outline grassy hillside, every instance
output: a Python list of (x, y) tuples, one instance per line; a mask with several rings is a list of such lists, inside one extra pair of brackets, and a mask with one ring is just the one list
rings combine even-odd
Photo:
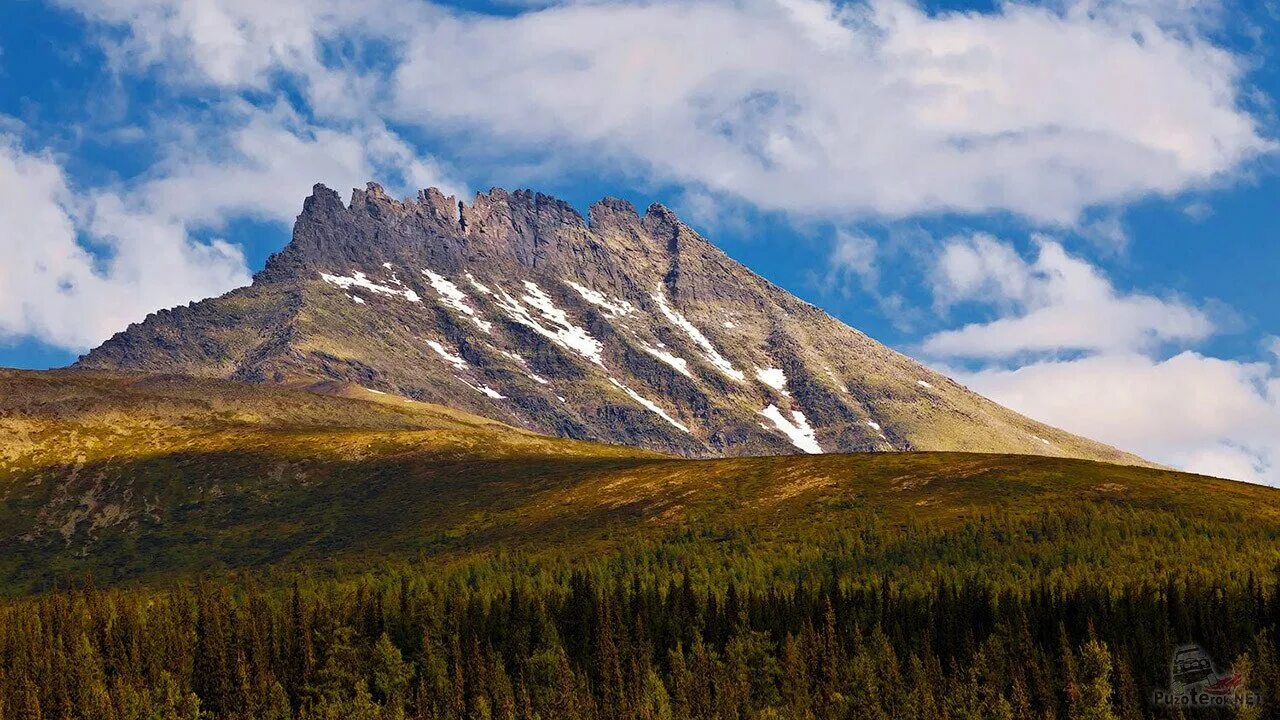
[(168, 719), (703, 720), (1182, 718), (1151, 703), (1151, 690), (1168, 686), (1169, 661), (1178, 645), (1197, 641), (1265, 705), (1207, 717), (1262, 717), (1280, 707), (1280, 496), (1272, 489), (1166, 471), (1042, 457), (948, 453), (898, 453), (688, 461), (625, 448), (544, 438), (458, 412), (344, 385), (290, 388), (119, 374), (8, 371), (0, 374), (0, 587), (10, 598), (0, 601), (0, 718)]
[[(451, 410), (342, 385), (305, 389), (249, 386), (229, 382), (66, 371), (47, 373), (9, 371), (0, 378), (0, 582), (10, 592), (25, 592), (91, 573), (99, 583), (176, 576), (186, 573), (308, 564), (360, 567), (379, 560), (426, 557), (459, 560), (496, 549), (590, 555), (690, 532), (751, 532), (758, 548), (805, 543), (824, 534), (873, 527), (901, 533), (952, 533), (981, 518), (996, 518), (1017, 533), (1018, 548), (1038, 540), (1018, 528), (1064, 512), (1104, 513), (1109, 522), (1132, 529), (1166, 523), (1172, 528), (1216, 523), (1264, 539), (1280, 531), (1280, 495), (1271, 489), (1173, 472), (1042, 457), (940, 453), (867, 454), (690, 461), (672, 459), (634, 449), (544, 438)], [(1280, 558), (1271, 548), (1216, 559), (1211, 545), (1178, 549), (1178, 556), (1148, 552), (1149, 536), (1137, 535), (1068, 564), (1132, 565), (1134, 572), (1157, 574), (1165, 567), (1225, 564), (1268, 568)]]

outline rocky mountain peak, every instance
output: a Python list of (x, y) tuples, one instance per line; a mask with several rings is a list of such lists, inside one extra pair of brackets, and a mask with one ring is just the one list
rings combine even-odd
[(456, 197), (452, 196), (446, 196), (438, 188), (432, 187), (420, 191), (417, 198), (418, 204), (424, 208), (430, 215), (445, 223), (453, 223), (458, 221), (460, 205)]
[(470, 206), (463, 205), (462, 212), (464, 218), (470, 220), (469, 226), (486, 222), (504, 224), (519, 232), (528, 232), (538, 228), (557, 225), (585, 229), (586, 223), (578, 212), (568, 203), (553, 197), (529, 190), (518, 190), (510, 192), (500, 188), (494, 188), (486, 193), (478, 193)]
[(346, 208), (337, 192), (320, 183), (313, 185), (312, 194), (304, 200), (302, 215), (339, 211), (344, 211)]
[(586, 220), (570, 203), (533, 191), (492, 189), (463, 204), (432, 187), (400, 201), (372, 182), (343, 205), (337, 193), (319, 184), (303, 204), (289, 244), (271, 258), (249, 288), (151, 317), (119, 334), (80, 360), (80, 367), (148, 370), (291, 384), (337, 381), (441, 404), (546, 434), (629, 444), (689, 456), (935, 449), (1064, 455), (1114, 461), (1139, 461), (1118, 451), (1020, 417), (851, 329), (733, 261), (662, 205), (650, 205), (642, 217), (627, 201), (609, 197), (590, 205)]
[(640, 218), (633, 204), (626, 200), (613, 197), (604, 197), (591, 205), (588, 212), (589, 224), (593, 230), (600, 232), (610, 228), (620, 229), (625, 228), (632, 228), (640, 223)]

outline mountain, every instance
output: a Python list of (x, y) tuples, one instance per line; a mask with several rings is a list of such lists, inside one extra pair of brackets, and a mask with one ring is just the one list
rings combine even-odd
[[(539, 436), (459, 411), (331, 382), (311, 393), (307, 389), (133, 373), (0, 371), (0, 592), (22, 593), (91, 574), (100, 583), (186, 577), (189, 573), (319, 565), (367, 570), (403, 560), (449, 561), (500, 552), (553, 552), (569, 559), (621, 554), (639, 542), (698, 537), (701, 556), (778, 553), (780, 558), (808, 557), (838, 534), (906, 530), (898, 542), (920, 543), (920, 532), (939, 533), (940, 543), (962, 549), (967, 564), (994, 567), (1040, 543), (1099, 542), (1089, 552), (1043, 549), (1018, 572), (1045, 578), (1058, 561), (1092, 564), (1132, 578), (1163, 572), (1149, 543), (1160, 541), (1179, 567), (1224, 566), (1218, 532), (1261, 534), (1247, 560), (1271, 568), (1280, 513), (1274, 489), (1155, 469), (1070, 459), (991, 454), (895, 453), (688, 460), (632, 448)], [(1094, 524), (1029, 530), (1022, 526), (1069, 511)], [(904, 563), (892, 546), (861, 549), (862, 562)], [(997, 518), (989, 549), (978, 551), (972, 521)], [(724, 544), (724, 527), (752, 534), (740, 544)], [(1191, 533), (1202, 541), (1186, 548), (1188, 529), (1213, 521), (1215, 530)], [(1106, 533), (1084, 530), (1107, 518)]]
[(523, 429), (560, 437), (617, 443), (691, 457), (866, 451), (941, 450), (1049, 455), (1141, 464), (1139, 458), (1025, 418), (896, 353), (747, 270), (685, 225), (667, 208), (654, 204), (641, 216), (624, 200), (604, 199), (591, 206), (586, 219), (563, 201), (532, 192), (492, 190), (466, 205), (431, 188), (403, 202), (372, 183), (344, 204), (335, 192), (318, 184), (298, 217), (290, 244), (271, 258), (250, 286), (216, 298), (150, 315), (78, 360), (77, 368), (154, 372), (294, 385), (330, 380), (447, 406)]

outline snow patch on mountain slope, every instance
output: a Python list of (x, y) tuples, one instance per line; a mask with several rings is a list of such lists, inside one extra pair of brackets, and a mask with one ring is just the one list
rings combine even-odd
[(668, 320), (682, 330), (703, 350), (704, 354), (709, 362), (727, 376), (739, 382), (745, 381), (745, 374), (736, 368), (725, 358), (702, 332), (675, 309), (669, 306), (660, 285), (652, 296), (662, 313)]
[(559, 342), (565, 346), (576, 351), (594, 363), (603, 366), (603, 361), (601, 355), (602, 345), (584, 329), (574, 324), (568, 317), (567, 313), (556, 306), (551, 299), (532, 281), (524, 281), (526, 292), (522, 299), (539, 311), (546, 320), (556, 326), (555, 335)]
[(756, 377), (759, 381), (768, 386), (785, 394), (788, 394), (786, 390), (787, 378), (783, 370), (779, 368), (771, 368), (757, 368), (756, 373)]
[(457, 369), (462, 370), (468, 367), (465, 359), (458, 355), (451, 353), (438, 342), (433, 340), (428, 340), (427, 344), (438, 354)]
[(814, 454), (820, 454), (824, 452), (817, 441), (814, 432), (803, 413), (799, 411), (792, 411), (790, 420), (774, 405), (770, 404), (759, 413), (771, 421), (776, 429), (786, 435), (793, 445), (807, 453)]
[(492, 323), (485, 320), (469, 305), (467, 295), (460, 290), (457, 285), (446, 278), (429, 270), (425, 269), (421, 271), (427, 277), (431, 285), (439, 295), (442, 302), (447, 306), (467, 316), (483, 331), (487, 333), (492, 333)]
[(882, 439), (888, 440), (887, 436), (884, 433), (881, 425), (875, 421), (867, 420), (866, 425), (875, 430)]
[(482, 384), (473, 384), (459, 377), (455, 376), (459, 381), (476, 391), (494, 400), (507, 399), (497, 391)]
[[(488, 291), (500, 309), (516, 322), (522, 324), (562, 347), (573, 351), (603, 368), (602, 345), (584, 329), (573, 323), (565, 312), (557, 307), (550, 298), (534, 282), (524, 281), (526, 292), (519, 300), (500, 287), (495, 291)], [(536, 310), (551, 327), (546, 326), (532, 315), (530, 307)], [(473, 279), (469, 278), (478, 289), (484, 288)]]
[(648, 399), (642, 396), (616, 379), (609, 377), (610, 382), (624, 392), (639, 404), (657, 415), (675, 427), (687, 433), (689, 432), (688, 427), (672, 417), (656, 404)]
[(320, 273), (320, 277), (326, 282), (344, 289), (356, 287), (380, 294), (402, 297), (411, 302), (420, 302), (421, 298), (411, 289), (399, 289), (375, 283), (369, 280), (363, 272), (355, 271), (352, 276), (331, 275), (327, 273)]
[(566, 284), (578, 292), (586, 301), (603, 309), (612, 317), (620, 317), (630, 314), (635, 311), (635, 307), (629, 302), (624, 300), (612, 300), (605, 294), (572, 281), (565, 281)]
[(479, 282), (470, 272), (466, 272), (465, 276), (472, 286), (485, 295), (494, 296), (494, 292), (485, 285)]
[(642, 342), (639, 344), (644, 351), (665, 363), (686, 377), (693, 378), (688, 368), (688, 362), (683, 358), (677, 356), (663, 349), (651, 346)]
[(850, 393), (849, 388), (840, 379), (832, 369), (826, 367), (826, 372), (831, 379), (842, 392), (848, 394)]
[(545, 385), (550, 384), (548, 380), (534, 373), (529, 369), (527, 361), (521, 356), (515, 353), (503, 350), (499, 350), (500, 354), (517, 363), (528, 377), (538, 383)]

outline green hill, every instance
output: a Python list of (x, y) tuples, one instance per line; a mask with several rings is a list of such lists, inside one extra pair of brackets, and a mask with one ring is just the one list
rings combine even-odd
[[(541, 437), (456, 411), (337, 384), (308, 389), (250, 386), (232, 382), (71, 371), (44, 373), (10, 371), (0, 377), (0, 582), (14, 593), (89, 574), (103, 582), (313, 563), (360, 566), (382, 559), (429, 557), (457, 559), (496, 549), (593, 553), (707, 526), (748, 528), (781, 541), (801, 543), (814, 534), (864, 527), (955, 529), (984, 516), (1018, 524), (1070, 509), (1133, 514), (1135, 523), (1179, 517), (1268, 532), (1280, 527), (1280, 495), (1272, 489), (1174, 472), (1056, 458), (948, 453), (866, 454), (687, 460), (626, 448)], [(1158, 556), (1142, 560), (1154, 570), (1167, 562)], [(1128, 552), (1118, 547), (1106, 549), (1109, 561)], [(1262, 568), (1277, 557), (1257, 557)]]
[(893, 453), (688, 460), (633, 449), (543, 437), (449, 409), (335, 383), (303, 388), (85, 371), (0, 372), (0, 586), (9, 599), (0, 602), (0, 718), (168, 719), (697, 720), (826, 720), (866, 718), (927, 720), (1180, 717), (1152, 703), (1152, 690), (1169, 687), (1169, 660), (1183, 643), (1198, 642), (1263, 705), (1214, 716), (1260, 717), (1280, 706), (1280, 495), (1274, 489), (1155, 469), (1046, 457), (952, 453)]

